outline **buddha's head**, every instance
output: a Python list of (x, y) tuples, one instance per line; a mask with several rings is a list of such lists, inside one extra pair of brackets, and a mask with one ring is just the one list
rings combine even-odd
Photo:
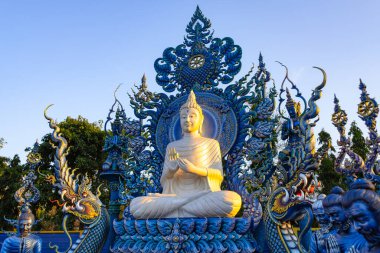
[(198, 131), (201, 135), (202, 131), (202, 127), (204, 118), (202, 110), (202, 108), (197, 104), (196, 97), (193, 91), (191, 91), (186, 102), (181, 106), (180, 111), (180, 120), (181, 128), (183, 133), (190, 133)]
[(35, 222), (35, 217), (28, 206), (25, 205), (21, 207), (21, 212), (18, 219), (18, 229), (21, 237), (25, 237), (29, 235), (33, 226)]
[(358, 179), (351, 185), (351, 189), (344, 195), (342, 202), (343, 207), (344, 207), (352, 220), (355, 228), (358, 232), (362, 234), (369, 243), (373, 245), (380, 245), (380, 197), (375, 191), (375, 186), (371, 182), (364, 179)]

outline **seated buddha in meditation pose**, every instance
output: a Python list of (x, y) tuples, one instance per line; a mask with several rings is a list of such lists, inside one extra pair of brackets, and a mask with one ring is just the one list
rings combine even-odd
[(182, 132), (182, 138), (167, 145), (166, 152), (162, 175), (160, 181), (163, 188), (162, 194), (155, 193), (133, 199), (130, 205), (131, 214), (137, 219), (184, 217), (234, 217), (241, 207), (241, 198), (237, 193), (230, 191), (221, 191), (221, 184), (223, 180), (223, 173), (221, 152), (218, 141), (208, 138), (202, 136), (202, 126), (204, 118), (202, 108), (197, 104), (195, 94), (191, 90), (187, 102), (180, 107), (180, 121)]

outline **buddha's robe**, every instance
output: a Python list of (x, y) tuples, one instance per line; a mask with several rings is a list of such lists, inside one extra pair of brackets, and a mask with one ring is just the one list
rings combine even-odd
[(31, 234), (25, 237), (15, 236), (8, 237), (8, 238), (4, 240), (1, 250), (1, 253), (41, 253), (42, 243), (42, 242), (41, 238), (35, 235)]
[[(200, 137), (193, 142), (187, 143), (183, 139), (170, 143), (167, 147), (164, 165), (160, 182), (163, 188), (162, 194), (157, 193), (146, 196), (133, 199), (130, 206), (131, 213), (137, 219), (160, 218), (183, 217), (234, 217), (241, 207), (241, 198), (237, 193), (230, 191), (221, 191), (220, 187), (223, 180), (223, 172), (220, 148), (219, 144), (216, 140), (208, 138)], [(201, 176), (186, 172), (180, 168), (174, 173), (170, 170), (177, 166), (177, 161), (169, 161), (168, 150), (174, 147), (180, 158), (188, 160), (198, 167), (207, 169), (207, 176)]]

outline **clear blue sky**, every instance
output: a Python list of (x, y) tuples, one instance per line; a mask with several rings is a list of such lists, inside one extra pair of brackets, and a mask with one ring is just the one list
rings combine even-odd
[(124, 84), (117, 95), (127, 106), (128, 100), (126, 93), (134, 83), (139, 84), (142, 74), (146, 73), (150, 87), (154, 91), (160, 90), (155, 82), (154, 60), (162, 55), (164, 48), (182, 43), (186, 27), (198, 3), (205, 15), (212, 20), (215, 37), (232, 37), (243, 49), (243, 68), (238, 78), (247, 72), (252, 62), (256, 63), (260, 51), (277, 83), (281, 83), (284, 71), (275, 61), (281, 61), (289, 67), (291, 76), (305, 95), (309, 96), (313, 87), (320, 83), (322, 75), (311, 66), (319, 66), (325, 69), (328, 75), (328, 84), (319, 103), (321, 108), (321, 120), (318, 125), (317, 132), (323, 127), (337, 138), (337, 132), (330, 122), (333, 105), (332, 100), (335, 92), (340, 99), (342, 107), (348, 111), (350, 120), (359, 120), (356, 114), (356, 105), (359, 100), (358, 81), (361, 77), (367, 85), (371, 95), (380, 98), (380, 1), (351, 1), (347, 0), (325, 1), (190, 1), (97, 1), (93, 0), (39, 1), (2, 0), (0, 6), (0, 134), (8, 143), (0, 151), (0, 155), (12, 157), (16, 152), (25, 160), (24, 148), (31, 145), (50, 130), (43, 116), (43, 110), (48, 104), (55, 103), (49, 114), (60, 121), (67, 116), (76, 117), (80, 115), (94, 121), (105, 119), (113, 100), (113, 91), (120, 82)]

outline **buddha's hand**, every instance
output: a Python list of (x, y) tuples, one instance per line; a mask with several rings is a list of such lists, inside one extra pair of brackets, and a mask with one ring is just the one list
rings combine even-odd
[(201, 176), (207, 176), (207, 169), (205, 168), (201, 168), (194, 165), (193, 163), (186, 159), (178, 158), (177, 161), (178, 161), (178, 165), (183, 171)]
[(176, 172), (179, 168), (177, 160), (179, 158), (179, 154), (177, 152), (175, 148), (169, 148), (167, 152), (168, 152), (169, 167), (168, 165), (169, 171)]

